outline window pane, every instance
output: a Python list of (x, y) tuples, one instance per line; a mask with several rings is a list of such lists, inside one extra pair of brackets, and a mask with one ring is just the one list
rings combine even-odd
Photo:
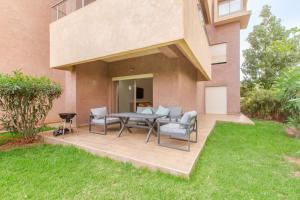
[(223, 2), (219, 2), (219, 16), (228, 15), (230, 11), (229, 7), (230, 9), (230, 6), (229, 1), (221, 1)]
[(230, 10), (231, 14), (232, 12), (236, 12), (241, 10), (241, 0), (231, 0), (230, 5)]

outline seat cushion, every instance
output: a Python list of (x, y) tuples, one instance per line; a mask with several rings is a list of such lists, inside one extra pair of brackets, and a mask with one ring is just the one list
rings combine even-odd
[(163, 115), (168, 116), (170, 112), (170, 110), (169, 109), (162, 106), (159, 106), (159, 107), (156, 112), (155, 114), (159, 115)]
[(164, 135), (175, 135), (173, 136), (180, 135), (186, 135), (186, 129), (181, 128), (179, 124), (171, 123), (161, 126), (160, 127), (160, 133)]
[(173, 118), (163, 118), (159, 119), (160, 124), (167, 124), (173, 122), (177, 122), (177, 119)]
[(91, 109), (91, 113), (94, 117), (94, 119), (99, 119), (104, 118), (107, 114), (107, 109), (106, 107), (102, 107), (100, 108), (93, 108)]
[[(117, 118), (106, 118), (106, 124), (112, 124), (120, 122), (121, 121)], [(103, 125), (105, 124), (105, 119), (103, 118), (101, 119), (94, 119), (92, 120), (92, 124)]]

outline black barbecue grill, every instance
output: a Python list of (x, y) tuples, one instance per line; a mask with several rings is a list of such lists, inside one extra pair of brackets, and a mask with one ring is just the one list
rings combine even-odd
[(76, 116), (76, 113), (59, 113), (60, 118), (64, 120), (66, 123), (70, 123), (72, 119)]
[[(63, 120), (63, 124), (59, 129), (54, 131), (53, 133), (55, 136), (64, 135), (64, 134), (69, 132), (73, 132), (72, 126), (73, 120), (73, 119), (76, 115), (76, 113), (59, 113), (59, 117)], [(69, 128), (66, 128), (66, 124), (69, 124)]]

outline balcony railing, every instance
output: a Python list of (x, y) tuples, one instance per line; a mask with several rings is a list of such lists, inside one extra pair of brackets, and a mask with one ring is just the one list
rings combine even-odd
[(51, 5), (51, 9), (52, 21), (55, 21), (77, 10), (97, 0), (62, 0), (60, 1), (52, 6)]

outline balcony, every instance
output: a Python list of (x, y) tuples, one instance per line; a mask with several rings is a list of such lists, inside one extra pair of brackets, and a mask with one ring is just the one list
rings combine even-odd
[(55, 21), (60, 19), (79, 9), (84, 7), (93, 2), (97, 0), (62, 0), (52, 6), (51, 7), (51, 11), (52, 21)]
[(204, 80), (209, 80), (211, 75), (211, 58), (208, 40), (202, 18), (199, 14), (199, 0), (184, 1), (180, 0), (151, 0), (147, 1), (127, 0), (66, 0), (54, 5), (51, 9), (52, 11), (53, 21), (50, 25), (50, 64), (51, 68), (67, 69), (71, 66), (92, 61), (101, 60), (107, 62), (141, 56), (160, 52), (165, 47), (176, 45), (182, 52), (200, 72)]
[(247, 10), (247, 0), (214, 0), (215, 9), (214, 14), (215, 21), (214, 21), (216, 26), (234, 22), (240, 22), (241, 26), (242, 29), (246, 28), (248, 24), (250, 18), (251, 12)]

